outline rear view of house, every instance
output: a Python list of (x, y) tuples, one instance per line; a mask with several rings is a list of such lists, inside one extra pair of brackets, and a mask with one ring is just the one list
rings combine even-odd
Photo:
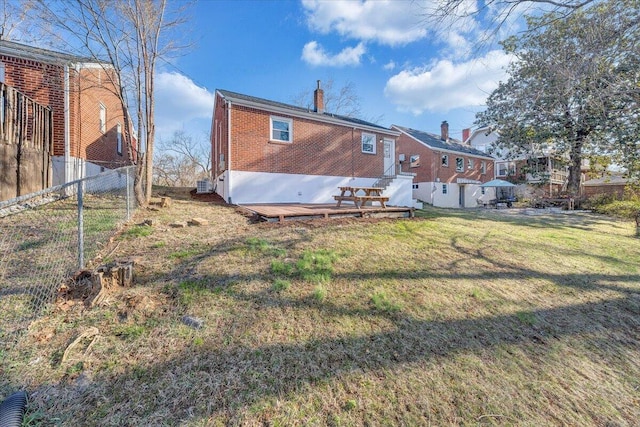
[[(124, 114), (114, 87), (115, 75), (109, 65), (91, 59), (34, 47), (0, 39), (0, 82), (2, 86), (3, 107), (0, 118), (4, 127), (0, 140), (4, 153), (1, 170), (3, 186), (2, 200), (98, 173), (107, 168), (115, 168), (130, 164), (132, 159), (124, 142)], [(46, 111), (51, 117), (47, 123), (43, 117)], [(20, 127), (16, 117), (20, 117), (24, 126)], [(16, 183), (16, 174), (21, 177)]]
[(494, 189), (484, 188), (480, 185), (492, 180), (494, 176), (494, 158), (459, 141), (449, 137), (449, 126), (446, 121), (441, 124), (441, 134), (439, 135), (404, 127), (393, 125), (392, 129), (399, 131), (398, 148), (400, 155), (404, 160), (402, 164), (402, 169), (415, 175), (413, 186), (413, 197), (426, 203), (439, 207), (477, 207), (479, 202), (486, 201), (495, 198)]
[(339, 186), (383, 186), (390, 205), (412, 206), (411, 176), (399, 174), (396, 152), (396, 142), (399, 132), (364, 121), (334, 114), (324, 111), (324, 95), (319, 82), (314, 94), (314, 106), (313, 110), (223, 90), (216, 91), (211, 137), (213, 165), (214, 190), (228, 202), (237, 204), (256, 203), (332, 203)]

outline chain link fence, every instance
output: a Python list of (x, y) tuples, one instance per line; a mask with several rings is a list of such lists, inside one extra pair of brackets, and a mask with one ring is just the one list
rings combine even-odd
[(20, 332), (26, 330), (32, 320), (50, 308), (55, 299), (59, 288), (76, 271), (85, 267), (85, 263), (94, 258), (124, 222), (130, 218), (136, 206), (133, 188), (135, 165), (106, 172), (87, 178), (0, 203), (0, 349), (14, 343)]

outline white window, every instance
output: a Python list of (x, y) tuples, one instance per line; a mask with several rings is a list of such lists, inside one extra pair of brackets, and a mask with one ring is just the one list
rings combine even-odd
[(442, 184), (442, 194), (447, 194), (448, 192), (448, 188), (447, 184)]
[(0, 82), (5, 82), (5, 64), (1, 62), (0, 63)]
[(271, 140), (274, 141), (291, 143), (293, 140), (293, 123), (292, 119), (276, 117), (272, 116), (270, 119), (271, 136)]
[(410, 166), (411, 168), (415, 168), (420, 166), (420, 155), (411, 155), (410, 158)]
[(362, 133), (361, 139), (362, 145), (362, 152), (365, 153), (372, 154), (376, 154), (376, 135), (374, 134)]
[(101, 102), (99, 108), (100, 108), (99, 115), (99, 122), (100, 130), (102, 133), (106, 133), (106, 108)]
[(116, 150), (117, 148), (117, 154), (122, 156), (123, 152), (122, 141), (122, 129), (121, 124), (117, 124), (116, 131), (117, 131), (116, 135), (117, 145)]
[(515, 175), (515, 163), (513, 162), (501, 162), (497, 164), (498, 173), (497, 174), (498, 176), (502, 176)]
[(442, 166), (448, 167), (449, 162), (448, 161), (448, 155), (442, 155), (441, 162)]
[[(486, 161), (481, 161), (481, 167), (480, 165), (481, 173), (482, 174), (486, 174)], [(484, 192), (484, 187), (483, 190)]]
[(460, 157), (457, 157), (456, 160), (456, 171), (461, 172), (465, 171), (464, 170), (464, 159)]
[(468, 169), (470, 170), (474, 168), (474, 159), (469, 158), (468, 161)]

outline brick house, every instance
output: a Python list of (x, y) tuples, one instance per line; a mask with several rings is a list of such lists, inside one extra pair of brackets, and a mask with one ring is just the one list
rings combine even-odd
[[(628, 187), (630, 183), (628, 179), (620, 175), (612, 175), (614, 174), (583, 181), (581, 185), (581, 195), (586, 199), (598, 196), (609, 196), (617, 200), (624, 200), (625, 191)], [(632, 192), (631, 187), (628, 191)]]
[(437, 135), (409, 128), (393, 125), (391, 128), (401, 133), (397, 140), (398, 150), (400, 154), (402, 169), (415, 175), (413, 182), (413, 197), (426, 203), (439, 207), (478, 207), (478, 201), (486, 201), (495, 198), (495, 190), (491, 188), (483, 189), (480, 185), (494, 179), (494, 159), (490, 156), (465, 144), (458, 140), (449, 137), (449, 125), (445, 120), (441, 125), (441, 134)]
[(215, 191), (228, 202), (237, 204), (256, 203), (335, 203), (333, 197), (341, 185), (367, 186), (386, 185), (383, 195), (390, 197), (389, 205), (411, 206), (413, 202), (411, 195), (411, 176), (397, 174), (396, 139), (400, 133), (365, 121), (325, 112), (323, 92), (319, 82), (314, 94), (314, 106), (313, 110), (222, 90), (216, 90), (211, 136), (212, 170)]
[(50, 109), (52, 117), (51, 136), (51, 149), (52, 179), (47, 186), (65, 183), (86, 176), (97, 174), (107, 168), (115, 168), (131, 164), (124, 136), (124, 116), (120, 101), (115, 92), (109, 65), (91, 59), (34, 47), (0, 39), (0, 81), (4, 84), (15, 88), (33, 101)]
[(534, 189), (538, 189), (541, 195), (550, 196), (559, 194), (566, 186), (568, 175), (568, 169), (565, 161), (559, 156), (555, 155), (551, 147), (542, 147), (539, 151), (528, 153), (528, 158), (520, 157), (513, 159), (495, 146), (499, 133), (487, 126), (483, 126), (472, 131), (468, 129), (463, 130), (463, 142), (480, 151), (493, 155), (496, 159), (495, 177), (529, 188), (521, 188), (520, 192), (535, 193)]

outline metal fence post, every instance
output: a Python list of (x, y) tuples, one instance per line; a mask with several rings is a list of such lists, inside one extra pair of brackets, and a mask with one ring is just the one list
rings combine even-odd
[(78, 269), (84, 269), (84, 229), (83, 206), (83, 191), (84, 181), (79, 179), (78, 184), (77, 196), (78, 202), (77, 210), (78, 230)]

